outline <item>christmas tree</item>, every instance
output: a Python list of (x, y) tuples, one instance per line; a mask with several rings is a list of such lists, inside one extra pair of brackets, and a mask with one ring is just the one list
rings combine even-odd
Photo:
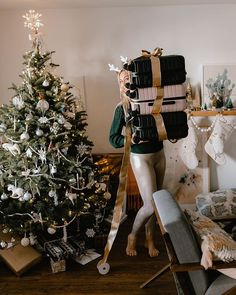
[(55, 69), (59, 66), (52, 62), (52, 52), (42, 52), (42, 37), (39, 30), (42, 25), (40, 18), (41, 14), (31, 10), (25, 16), (25, 26), (29, 28), (31, 33), (29, 37), (32, 47), (30, 51), (24, 54), (24, 69), (20, 75), (22, 82), (21, 86), (12, 85), (15, 94), (8, 105), (3, 105), (0, 109), (0, 134), (1, 138), (0, 159), (0, 223), (5, 231), (15, 232), (27, 238), (37, 235), (38, 230), (46, 230), (51, 234), (55, 233), (57, 229), (64, 229), (64, 236), (68, 225), (84, 214), (94, 215), (96, 211), (100, 217), (110, 196), (104, 182), (99, 181), (91, 154), (93, 144), (86, 135), (86, 114), (78, 100), (72, 93), (73, 86), (63, 82), (63, 78), (55, 74)]

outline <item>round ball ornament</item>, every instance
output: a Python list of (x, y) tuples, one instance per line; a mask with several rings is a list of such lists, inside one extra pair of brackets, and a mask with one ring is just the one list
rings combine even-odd
[(49, 108), (49, 104), (45, 99), (41, 99), (41, 101), (40, 99), (36, 106), (36, 109), (38, 109), (42, 111), (47, 111)]
[(68, 91), (70, 87), (69, 84), (62, 84), (61, 87), (61, 91), (66, 92)]
[(41, 136), (43, 135), (43, 130), (42, 130), (38, 128), (36, 131), (36, 135), (40, 137)]
[(52, 235), (56, 233), (56, 229), (52, 227), (50, 227), (47, 229), (48, 233)]
[(28, 140), (29, 138), (29, 134), (26, 132), (25, 132), (21, 134), (20, 139), (23, 140)]
[(23, 247), (27, 247), (28, 246), (30, 242), (29, 238), (25, 237), (21, 239), (21, 244)]
[(30, 200), (32, 197), (32, 195), (28, 192), (27, 192), (23, 195), (23, 199), (26, 201)]
[(1, 200), (5, 200), (9, 198), (8, 197), (4, 192), (1, 196)]

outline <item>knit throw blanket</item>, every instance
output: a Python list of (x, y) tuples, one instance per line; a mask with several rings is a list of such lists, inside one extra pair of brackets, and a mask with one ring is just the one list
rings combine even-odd
[(187, 216), (188, 216), (194, 230), (201, 240), (201, 246), (202, 252), (201, 265), (206, 269), (212, 266), (212, 261), (215, 259), (219, 259), (225, 262), (230, 262), (236, 259), (236, 243), (229, 234), (224, 231), (220, 226), (207, 217), (202, 215), (198, 212), (186, 208), (185, 212)]

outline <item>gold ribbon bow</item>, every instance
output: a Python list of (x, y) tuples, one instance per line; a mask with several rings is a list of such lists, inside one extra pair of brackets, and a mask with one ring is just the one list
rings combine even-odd
[(155, 120), (158, 133), (159, 137), (159, 140), (163, 140), (167, 139), (167, 134), (162, 116), (160, 113), (164, 95), (164, 89), (161, 85), (161, 76), (160, 59), (159, 59), (162, 54), (162, 48), (156, 47), (152, 53), (146, 50), (142, 50), (142, 56), (145, 57), (150, 58), (151, 62), (152, 72), (153, 86), (158, 88), (157, 89), (157, 96), (154, 102), (152, 113), (153, 116)]
[(142, 50), (142, 56), (147, 57), (155, 56), (156, 57), (160, 57), (162, 55), (162, 51), (163, 49), (159, 47), (156, 48), (152, 51), (154, 52), (150, 52), (146, 50)]

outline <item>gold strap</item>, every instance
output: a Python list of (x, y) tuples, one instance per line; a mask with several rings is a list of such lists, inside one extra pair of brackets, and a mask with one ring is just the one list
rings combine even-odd
[(164, 123), (163, 118), (160, 112), (163, 100), (164, 94), (164, 88), (162, 87), (157, 87), (157, 96), (155, 100), (153, 105), (152, 114), (155, 120), (156, 124), (157, 132), (158, 132), (159, 140), (164, 140), (168, 138), (167, 135), (166, 129)]
[(114, 208), (112, 221), (111, 226), (111, 228), (108, 236), (106, 245), (104, 249), (104, 254), (102, 260), (98, 261), (98, 266), (105, 264), (107, 260), (114, 241), (116, 237), (120, 223), (121, 218), (122, 214), (122, 206), (126, 196), (126, 189), (127, 175), (129, 160), (131, 141), (131, 131), (130, 126), (126, 126), (126, 132), (125, 141), (124, 152), (120, 171), (119, 178), (119, 186), (118, 188), (116, 202)]
[(159, 139), (160, 140), (162, 141), (167, 139), (168, 138), (167, 135), (166, 129), (164, 123), (162, 115), (160, 113), (158, 114), (154, 114), (153, 116), (155, 120), (158, 133)]
[(157, 87), (157, 95), (155, 99), (153, 104), (152, 113), (153, 115), (161, 113), (160, 112), (163, 100), (164, 94), (164, 88), (162, 87)]
[(160, 63), (160, 59), (158, 57), (150, 56), (152, 71), (152, 85), (155, 87), (161, 86), (161, 74)]

